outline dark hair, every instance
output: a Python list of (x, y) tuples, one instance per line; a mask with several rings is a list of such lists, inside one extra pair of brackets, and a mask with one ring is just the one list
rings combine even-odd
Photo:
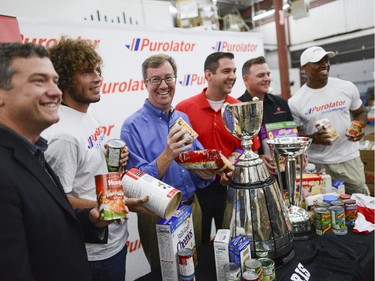
[(103, 61), (100, 55), (96, 51), (94, 45), (90, 44), (84, 40), (62, 39), (58, 44), (54, 46), (49, 49), (50, 53), (50, 57), (55, 69), (59, 76), (59, 88), (62, 90), (68, 90), (73, 88), (75, 82), (74, 75), (78, 72), (85, 71), (89, 72), (93, 70), (99, 65), (99, 71), (101, 74), (101, 68)]
[(13, 76), (18, 70), (12, 65), (12, 61), (17, 58), (24, 58), (37, 57), (42, 58), (46, 57), (49, 58), (49, 54), (46, 48), (42, 46), (31, 43), (24, 44), (22, 43), (0, 43), (0, 88), (3, 89), (8, 90), (12, 88), (11, 80)]
[(210, 54), (206, 59), (204, 65), (204, 71), (208, 70), (212, 72), (213, 73), (215, 73), (219, 66), (219, 60), (223, 58), (234, 59), (234, 54), (229, 52), (217, 52)]
[(264, 56), (261, 56), (247, 60), (243, 65), (242, 70), (242, 76), (246, 76), (249, 72), (252, 65), (255, 64), (262, 64), (266, 63), (266, 58), (265, 60)]
[(171, 65), (173, 69), (174, 73), (174, 76), (177, 76), (177, 66), (175, 61), (171, 56), (164, 54), (158, 54), (148, 57), (142, 64), (142, 75), (144, 80), (148, 79), (147, 74), (147, 69), (150, 68), (157, 68), (165, 62), (168, 61)]

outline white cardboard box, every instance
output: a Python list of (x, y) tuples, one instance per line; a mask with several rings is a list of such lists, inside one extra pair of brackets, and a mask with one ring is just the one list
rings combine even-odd
[(228, 229), (219, 229), (216, 234), (214, 242), (214, 250), (215, 262), (217, 281), (225, 281), (224, 266), (225, 264), (229, 263), (229, 250), (230, 234), (230, 230)]
[(174, 281), (179, 280), (178, 264), (177, 259), (177, 251), (187, 248), (192, 249), (193, 253), (193, 257), (196, 265), (197, 257), (196, 246), (195, 241), (191, 206), (181, 204), (171, 218), (167, 219), (161, 219), (156, 225), (160, 262), (163, 281)]

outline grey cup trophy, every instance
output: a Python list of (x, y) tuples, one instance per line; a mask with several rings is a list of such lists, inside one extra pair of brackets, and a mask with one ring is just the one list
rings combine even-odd
[(305, 137), (284, 137), (266, 141), (273, 152), (276, 165), (280, 188), (283, 195), (284, 187), (281, 178), (281, 168), (280, 157), (285, 157), (285, 168), (286, 182), (289, 199), (289, 209), (288, 211), (295, 239), (304, 240), (311, 238), (314, 234), (314, 233), (308, 212), (304, 209), (301, 206), (303, 196), (302, 189), (303, 168), (300, 169), (300, 188), (297, 194), (296, 177), (296, 172), (297, 168), (296, 163), (296, 158), (300, 156), (300, 165), (303, 166), (303, 156), (306, 151), (311, 145), (312, 139)]
[(223, 228), (230, 229), (232, 237), (239, 235), (243, 235), (252, 240), (251, 245), (252, 257), (256, 258), (265, 257), (271, 258), (278, 264), (286, 263), (294, 256), (293, 243), (293, 234), (286, 207), (276, 180), (269, 173), (261, 158), (257, 154), (252, 151), (252, 138), (258, 134), (262, 122), (263, 108), (263, 102), (259, 100), (235, 104), (231, 104), (225, 103), (222, 108), (222, 118), (225, 126), (230, 133), (240, 139), (243, 150), (242, 154), (234, 165), (235, 167), (228, 187), (226, 207), (224, 217)]

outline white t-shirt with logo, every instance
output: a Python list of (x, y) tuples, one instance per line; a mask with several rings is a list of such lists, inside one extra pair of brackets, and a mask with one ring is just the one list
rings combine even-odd
[(339, 136), (330, 146), (326, 146), (318, 144), (312, 144), (307, 151), (308, 156), (310, 161), (314, 163), (325, 164), (341, 163), (359, 157), (359, 143), (348, 141), (345, 135), (346, 130), (351, 126), (351, 117), (350, 110), (357, 110), (362, 104), (359, 92), (355, 85), (351, 82), (335, 78), (329, 78), (326, 86), (319, 89), (314, 89), (310, 88), (305, 84), (287, 101), (298, 127), (302, 126), (306, 134), (312, 134), (316, 131), (315, 122), (322, 119), (328, 119), (331, 123), (332, 127), (336, 130)]
[[(48, 148), (45, 154), (46, 159), (60, 179), (66, 193), (77, 198), (96, 201), (96, 196), (95, 175), (108, 173), (106, 164), (104, 144), (106, 140), (104, 132), (98, 120), (89, 113), (82, 113), (66, 106), (60, 106), (59, 113), (60, 117), (60, 121), (47, 129), (41, 135), (48, 140)], [(109, 224), (109, 231), (108, 244), (94, 244), (86, 243), (86, 247), (89, 261), (106, 259), (118, 253), (125, 245), (128, 235), (127, 225), (125, 220), (122, 225), (115, 223)]]

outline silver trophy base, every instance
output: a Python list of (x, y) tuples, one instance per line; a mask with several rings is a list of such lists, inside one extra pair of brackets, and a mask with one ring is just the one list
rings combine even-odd
[(310, 217), (307, 211), (304, 209), (300, 207), (292, 205), (293, 206), (290, 206), (288, 211), (289, 215), (289, 217), (292, 227), (292, 231), (294, 235), (294, 240), (307, 240), (311, 238), (315, 235), (315, 232), (311, 222)]

